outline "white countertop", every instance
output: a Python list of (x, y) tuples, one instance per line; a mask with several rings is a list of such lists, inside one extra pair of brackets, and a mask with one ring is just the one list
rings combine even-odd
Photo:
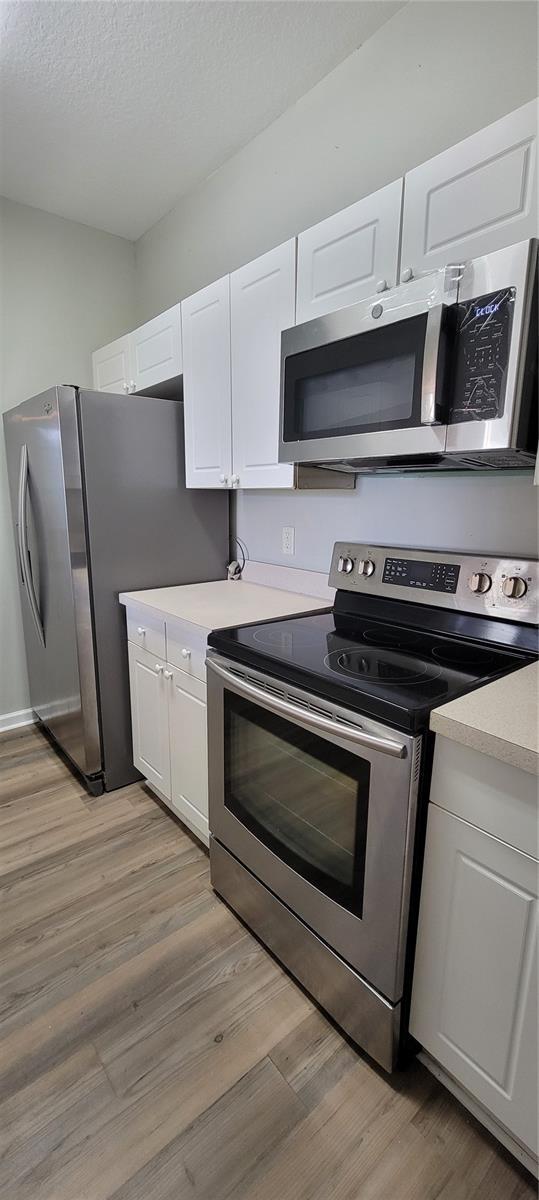
[(210, 630), (319, 610), (329, 607), (329, 603), (317, 597), (243, 581), (220, 580), (211, 582), (123, 593), (119, 597), (121, 603), (143, 605), (164, 616), (189, 622)]
[(430, 719), (430, 728), (441, 735), (531, 773), (538, 773), (539, 763), (539, 663), (533, 663), (432, 711)]

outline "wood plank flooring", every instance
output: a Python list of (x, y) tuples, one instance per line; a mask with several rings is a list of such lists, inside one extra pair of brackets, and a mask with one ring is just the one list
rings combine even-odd
[(206, 852), (138, 785), (92, 800), (37, 729), (32, 727), (0, 737), (2, 1024), (0, 1054), (0, 1190), (8, 1200), (523, 1200), (537, 1195), (533, 1181), (418, 1063), (389, 1080), (349, 1045), (211, 891)]

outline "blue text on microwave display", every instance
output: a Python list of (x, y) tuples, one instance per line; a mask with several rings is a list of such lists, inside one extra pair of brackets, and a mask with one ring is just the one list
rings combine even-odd
[(474, 317), (478, 317), (483, 317), (491, 315), (498, 311), (500, 307), (501, 301), (497, 301), (486, 305), (482, 307), (475, 307)]

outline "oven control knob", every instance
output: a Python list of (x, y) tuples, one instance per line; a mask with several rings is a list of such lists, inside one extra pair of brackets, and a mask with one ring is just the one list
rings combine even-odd
[(352, 572), (354, 564), (354, 560), (352, 558), (345, 556), (340, 556), (338, 563), (338, 571), (342, 573), (348, 574)]
[(492, 581), (491, 576), (483, 572), (473, 573), (469, 580), (469, 587), (473, 593), (483, 594), (489, 591), (492, 585)]
[(362, 576), (369, 577), (374, 573), (375, 567), (375, 563), (369, 559), (359, 560), (358, 565), (358, 574)]
[(525, 580), (517, 576), (511, 576), (504, 579), (502, 586), (502, 591), (504, 596), (509, 598), (518, 599), (522, 598), (526, 594), (527, 586)]

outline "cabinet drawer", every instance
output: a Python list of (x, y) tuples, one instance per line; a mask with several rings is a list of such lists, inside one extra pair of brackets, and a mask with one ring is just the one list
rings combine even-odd
[(164, 659), (166, 655), (165, 623), (163, 619), (141, 609), (133, 608), (128, 608), (126, 615), (128, 640), (139, 647), (160, 658)]
[(207, 631), (201, 627), (187, 622), (176, 621), (172, 622), (167, 621), (167, 659), (169, 663), (187, 674), (202, 681), (206, 681), (206, 670), (205, 663), (207, 648)]

